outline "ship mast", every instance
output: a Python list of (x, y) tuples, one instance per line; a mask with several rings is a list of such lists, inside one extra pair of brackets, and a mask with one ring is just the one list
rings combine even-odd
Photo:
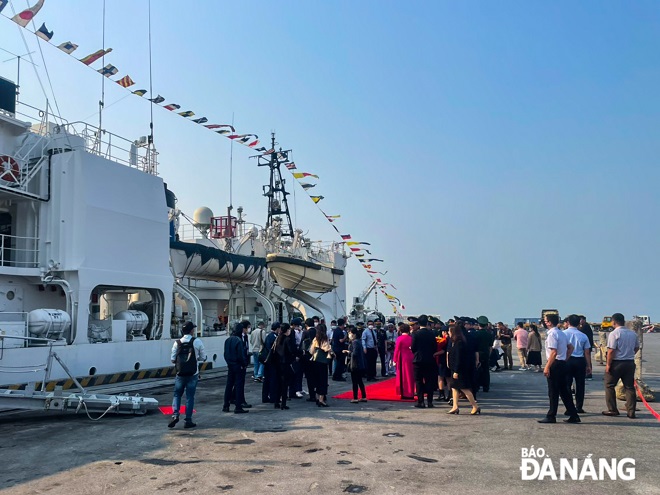
[[(269, 185), (263, 186), (264, 196), (268, 198), (268, 215), (266, 225), (267, 229), (272, 228), (274, 224), (278, 224), (281, 230), (280, 236), (294, 238), (294, 231), (288, 205), (287, 197), (290, 193), (285, 190), (285, 186), (286, 180), (282, 178), (280, 167), (282, 164), (288, 162), (288, 157), (291, 150), (275, 150), (275, 133), (271, 133), (271, 148), (270, 153), (258, 156), (258, 166), (268, 166), (270, 170), (270, 180)], [(283, 216), (286, 221), (281, 221)]]

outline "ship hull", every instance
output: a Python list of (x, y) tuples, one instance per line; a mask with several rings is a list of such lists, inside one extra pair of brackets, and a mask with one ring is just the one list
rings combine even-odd
[[(53, 350), (66, 365), (70, 372), (85, 387), (89, 386), (127, 382), (143, 379), (173, 376), (174, 370), (170, 357), (174, 340), (165, 338), (161, 340), (153, 340), (130, 342), (112, 342), (100, 344), (68, 345), (53, 345)], [(39, 389), (46, 376), (45, 369), (49, 351), (48, 346), (25, 348), (14, 348), (4, 349), (0, 365), (3, 370), (12, 370), (12, 373), (0, 373), (0, 388), (21, 389), (29, 382), (36, 382)], [(207, 361), (203, 366), (207, 369), (226, 366), (223, 355), (225, 335), (201, 337), (207, 354)], [(47, 381), (47, 390), (53, 390), (56, 385), (61, 386), (65, 389), (75, 388), (73, 381), (57, 361), (54, 359)]]

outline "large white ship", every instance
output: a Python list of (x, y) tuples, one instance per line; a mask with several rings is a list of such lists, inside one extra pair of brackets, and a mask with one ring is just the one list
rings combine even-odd
[[(281, 286), (267, 274), (265, 245), (255, 230), (234, 230), (220, 243), (182, 237), (177, 225), (175, 197), (158, 174), (158, 154), (150, 139), (129, 140), (86, 124), (52, 123), (49, 113), (22, 104), (21, 111), (31, 111), (37, 118), (15, 112), (16, 85), (2, 79), (0, 101), (5, 103), (0, 113), (0, 387), (17, 389), (36, 382), (36, 388), (74, 387), (76, 378), (83, 387), (130, 380), (173, 375), (169, 352), (185, 321), (193, 321), (210, 357), (204, 367), (223, 367), (224, 323), (240, 320), (286, 320), (294, 312), (319, 314), (329, 320), (345, 314), (345, 283), (342, 272), (320, 296)], [(336, 252), (342, 269), (347, 260)]]

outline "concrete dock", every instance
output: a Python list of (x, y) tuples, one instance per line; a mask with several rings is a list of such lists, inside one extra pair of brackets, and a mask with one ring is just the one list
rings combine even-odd
[[(330, 399), (331, 408), (321, 408), (303, 400), (292, 400), (288, 411), (274, 410), (272, 404), (261, 404), (260, 384), (247, 380), (247, 400), (254, 406), (247, 415), (221, 413), (224, 378), (202, 379), (197, 390), (196, 429), (183, 429), (183, 421), (173, 429), (166, 428), (169, 417), (157, 412), (142, 416), (108, 416), (93, 422), (84, 415), (60, 416), (17, 415), (0, 418), (0, 492), (9, 494), (194, 493), (243, 493), (247, 494), (320, 493), (434, 494), (450, 491), (463, 494), (507, 493), (516, 494), (548, 494), (563, 491), (588, 494), (660, 494), (660, 423), (638, 402), (638, 419), (604, 417), (603, 367), (595, 365), (593, 381), (587, 382), (587, 393), (581, 425), (536, 423), (547, 411), (547, 382), (541, 373), (514, 371), (492, 373), (491, 392), (478, 395), (483, 415), (469, 416), (469, 404), (461, 402), (461, 415), (447, 415), (444, 403), (433, 409), (414, 410), (409, 403), (371, 401), (359, 404)], [(572, 480), (522, 480), (521, 449), (542, 448), (557, 467), (562, 459), (577, 459), (580, 467), (588, 457), (598, 466), (598, 459), (634, 459), (634, 479)], [(644, 344), (644, 376), (646, 383), (660, 393), (660, 334), (646, 334)], [(168, 406), (171, 402), (171, 386), (143, 393)], [(350, 383), (330, 382), (331, 396), (349, 389)], [(650, 405), (660, 412), (659, 401)]]

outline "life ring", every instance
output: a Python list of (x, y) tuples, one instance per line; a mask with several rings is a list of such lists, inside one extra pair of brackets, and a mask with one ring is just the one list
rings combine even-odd
[(0, 180), (7, 182), (14, 183), (18, 182), (20, 179), (20, 168), (18, 163), (13, 157), (6, 155), (0, 155)]

